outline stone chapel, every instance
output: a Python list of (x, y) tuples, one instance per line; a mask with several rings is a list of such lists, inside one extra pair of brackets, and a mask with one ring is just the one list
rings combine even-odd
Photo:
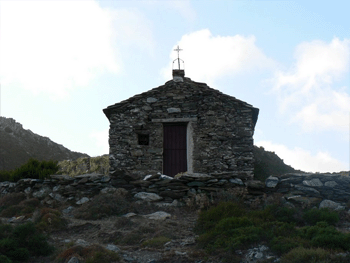
[(260, 110), (245, 102), (211, 88), (204, 83), (195, 82), (186, 77), (183, 69), (173, 69), (173, 79), (168, 81), (163, 85), (110, 106), (102, 110), (110, 122), (109, 137), (109, 144), (110, 174), (116, 176), (123, 174), (131, 175), (136, 179), (141, 179), (146, 175), (159, 173), (173, 177), (181, 172), (198, 173), (223, 176), (230, 178), (252, 179), (254, 166), (253, 147), (253, 138), (254, 130)]

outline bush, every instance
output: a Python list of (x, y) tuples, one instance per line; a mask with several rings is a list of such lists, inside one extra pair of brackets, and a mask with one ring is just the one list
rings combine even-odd
[(331, 225), (332, 225), (336, 224), (339, 220), (339, 213), (335, 211), (329, 210), (328, 208), (316, 209), (318, 208), (314, 208), (309, 210), (304, 213), (303, 218), (308, 224), (313, 225), (317, 223), (318, 222), (324, 221)]
[(7, 225), (0, 225), (0, 254), (6, 257), (10, 260), (17, 261), (26, 261), (31, 256), (46, 256), (53, 252), (53, 247), (48, 244), (45, 236), (38, 232), (33, 223), (28, 223), (14, 227)]
[(283, 256), (281, 258), (281, 262), (284, 263), (322, 263), (331, 263), (330, 258), (330, 253), (327, 251), (323, 249), (319, 248), (307, 248), (299, 247), (292, 250)]
[(142, 245), (142, 246), (146, 247), (157, 248), (161, 248), (168, 242), (172, 240), (168, 238), (163, 236), (159, 236), (161, 237), (156, 237), (149, 240), (143, 242)]
[(117, 215), (121, 215), (127, 212), (130, 206), (125, 197), (119, 194), (115, 193), (116, 194), (101, 194), (96, 196), (89, 202), (83, 204), (82, 206), (75, 210), (74, 215), (76, 218), (88, 220), (95, 220), (110, 216)]
[[(237, 249), (245, 249), (260, 243), (268, 244), (272, 251), (280, 255), (287, 255), (284, 262), (348, 262), (328, 252), (326, 260), (333, 260), (331, 261), (312, 261), (312, 255), (322, 260), (324, 249), (330, 249), (333, 251), (350, 251), (350, 233), (341, 233), (333, 226), (327, 223), (335, 224), (339, 219), (338, 213), (323, 209), (319, 211), (313, 209), (304, 212), (276, 206), (268, 206), (263, 209), (252, 211), (242, 209), (239, 205), (231, 203), (223, 203), (206, 211), (201, 212), (195, 229), (199, 235), (198, 244), (211, 253), (228, 253), (233, 255)], [(305, 222), (300, 219), (303, 218), (311, 223), (316, 222), (316, 225), (309, 226), (305, 226)], [(292, 261), (292, 255), (300, 253), (296, 257), (301, 260)]]
[(50, 175), (55, 174), (58, 170), (59, 168), (57, 164), (59, 162), (50, 160), (51, 161), (40, 161), (30, 158), (32, 159), (29, 159), (27, 163), (26, 163), (20, 167), (12, 171), (0, 171), (0, 181), (9, 181), (16, 182), (19, 180), (24, 178), (43, 179), (47, 178)]
[(9, 258), (4, 255), (0, 255), (0, 262), (3, 263), (12, 263), (12, 262)]
[(337, 231), (335, 227), (329, 225), (325, 222), (319, 222), (314, 226), (307, 226), (300, 229), (300, 236), (306, 239), (310, 240), (311, 245), (315, 247), (320, 247), (332, 249), (337, 249), (350, 250), (350, 234), (348, 233), (345, 234)]
[(63, 229), (66, 225), (67, 224), (66, 220), (62, 218), (61, 213), (60, 211), (54, 209), (48, 208), (44, 208), (40, 210), (40, 215), (38, 219), (37, 228), (43, 231), (47, 232), (51, 232), (55, 230)]
[(246, 213), (244, 209), (242, 207), (235, 203), (229, 202), (225, 202), (218, 204), (218, 206), (217, 206), (205, 211), (202, 211), (199, 216), (195, 229), (198, 232), (202, 233), (213, 228), (219, 222), (223, 219), (229, 217), (238, 217), (243, 215)]

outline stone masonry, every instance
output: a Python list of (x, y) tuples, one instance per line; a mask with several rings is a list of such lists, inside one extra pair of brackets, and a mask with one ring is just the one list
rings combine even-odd
[(103, 110), (110, 122), (109, 138), (110, 152), (110, 174), (116, 176), (130, 175), (136, 180), (142, 179), (145, 174), (163, 173), (163, 125), (171, 123), (185, 123), (187, 131), (187, 171), (191, 173), (205, 173), (213, 176), (222, 175), (232, 178), (244, 178), (249, 179), (253, 178), (254, 159), (253, 154), (253, 136), (259, 110), (244, 102), (209, 87), (205, 84), (196, 82), (183, 76), (183, 70), (173, 70), (174, 78), (163, 85), (115, 104)]

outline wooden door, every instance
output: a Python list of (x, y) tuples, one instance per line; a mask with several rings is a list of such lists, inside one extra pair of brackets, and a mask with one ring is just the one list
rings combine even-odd
[(164, 174), (172, 177), (181, 172), (186, 172), (187, 170), (187, 123), (173, 123), (169, 124), (164, 124), (163, 127), (163, 172)]

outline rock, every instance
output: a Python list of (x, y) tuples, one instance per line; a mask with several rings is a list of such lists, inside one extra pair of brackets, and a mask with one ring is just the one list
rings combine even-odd
[(145, 218), (153, 220), (165, 220), (166, 218), (170, 218), (171, 216), (170, 214), (162, 211), (157, 211), (159, 212), (151, 213), (153, 214), (144, 215)]
[(184, 173), (183, 173), (181, 177), (178, 178), (181, 178), (186, 179), (187, 177), (187, 179), (204, 181), (212, 179), (216, 179), (212, 176), (207, 174), (196, 173), (192, 173), (186, 172)]
[(33, 193), (33, 197), (38, 198), (40, 199), (45, 197), (46, 195), (50, 190), (51, 189), (44, 187), (46, 188), (43, 188), (40, 190)]
[(181, 109), (179, 108), (168, 108), (167, 111), (169, 113), (176, 113), (181, 112)]
[(77, 241), (76, 239), (75, 245), (79, 245), (85, 247), (91, 245), (89, 243), (82, 239), (78, 239)]
[(300, 205), (303, 207), (311, 207), (318, 204), (319, 203), (321, 199), (320, 198), (312, 197), (307, 197), (299, 195), (293, 195), (285, 197), (288, 201), (291, 201)]
[(26, 216), (20, 216), (16, 217), (13, 217), (8, 220), (8, 223), (19, 223), (24, 221), (25, 217)]
[(187, 254), (187, 252), (185, 252), (175, 251), (175, 255), (184, 256), (188, 255)]
[(27, 194), (29, 194), (31, 191), (32, 190), (31, 187), (28, 187), (23, 191)]
[(247, 187), (253, 189), (263, 189), (265, 188), (265, 184), (263, 182), (256, 180), (252, 180), (247, 182)]
[(304, 180), (303, 183), (304, 185), (312, 187), (319, 187), (323, 186), (323, 183), (317, 178), (313, 178), (315, 179), (308, 180)]
[(134, 197), (138, 199), (140, 199), (144, 201), (150, 201), (148, 202), (158, 201), (163, 199), (162, 197), (154, 193), (140, 192), (134, 195)]
[(275, 188), (277, 185), (279, 181), (280, 180), (276, 177), (270, 176), (266, 179), (265, 183), (266, 187), (271, 188)]
[(128, 218), (133, 217), (137, 215), (136, 213), (135, 213), (132, 212), (128, 213), (122, 216)]
[(51, 179), (52, 179), (60, 181), (73, 181), (74, 179), (74, 178), (68, 175), (50, 175)]
[(187, 183), (187, 186), (191, 187), (195, 186), (200, 187), (201, 186), (205, 186), (205, 183), (203, 182), (194, 181), (192, 182)]
[(90, 201), (90, 199), (86, 197), (81, 198), (78, 202), (77, 200), (76, 204), (80, 205), (85, 203), (89, 201)]
[(108, 244), (106, 247), (106, 249), (117, 253), (120, 252), (119, 246), (118, 248), (117, 246), (112, 244)]
[(326, 182), (325, 182), (324, 186), (325, 184), (325, 186), (333, 188), (337, 186), (338, 184), (334, 181), (328, 181)]
[(240, 185), (244, 185), (243, 181), (242, 180), (238, 178), (233, 178), (235, 179), (230, 179), (229, 181), (230, 183)]
[(65, 214), (70, 214), (74, 209), (74, 207), (72, 206), (70, 206), (62, 210), (62, 213)]
[(106, 187), (102, 189), (101, 189), (100, 193), (103, 194), (112, 194), (116, 192), (118, 190), (114, 187)]
[(162, 197), (169, 197), (173, 199), (178, 199), (184, 196), (185, 194), (185, 192), (181, 192), (167, 191), (163, 191), (158, 194)]
[(263, 245), (257, 247), (256, 248), (248, 249), (244, 257), (243, 261), (240, 262), (245, 263), (251, 263), (264, 262), (266, 261), (264, 260), (269, 259), (266, 262), (278, 262), (276, 261), (270, 261), (270, 260), (275, 258), (275, 256), (273, 256), (269, 255), (269, 248)]
[(343, 210), (345, 210), (345, 206), (343, 206), (339, 203), (329, 200), (324, 200), (320, 203), (319, 207), (320, 209), (323, 208), (327, 208), (338, 211)]
[(152, 97), (148, 97), (150, 98), (147, 98), (147, 103), (152, 103), (157, 102), (157, 99)]
[(61, 195), (59, 193), (55, 193), (57, 194), (54, 194), (52, 198), (55, 199), (55, 200), (63, 203), (66, 202), (66, 198), (65, 198)]
[(79, 259), (75, 257), (72, 257), (72, 259), (71, 257), (67, 263), (80, 263)]

